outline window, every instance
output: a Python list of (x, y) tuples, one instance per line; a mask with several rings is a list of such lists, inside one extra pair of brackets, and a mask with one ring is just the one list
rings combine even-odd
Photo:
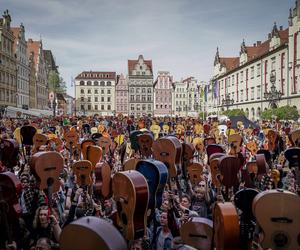
[(111, 94), (111, 90), (109, 88), (107, 91), (107, 94)]
[(243, 82), (243, 71), (241, 71), (240, 74), (240, 82)]
[(271, 59), (271, 71), (275, 71), (276, 67), (276, 58), (275, 57)]
[(101, 93), (102, 94), (104, 94), (104, 90), (102, 88)]
[(84, 110), (84, 105), (81, 105), (81, 110)]
[(104, 97), (101, 97), (101, 102), (104, 102)]
[(98, 81), (94, 81), (94, 86), (98, 86), (99, 85)]
[(136, 109), (138, 111), (140, 111), (140, 104), (137, 104)]
[(101, 105), (101, 110), (104, 110), (104, 105)]
[(234, 79), (235, 79), (233, 74), (232, 76), (232, 85), (233, 87), (235, 82)]
[(81, 94), (84, 94), (84, 89), (81, 89)]
[(136, 88), (136, 93), (140, 93), (140, 88)]
[(91, 105), (89, 104), (88, 106), (88, 110), (91, 110)]
[(243, 99), (243, 90), (241, 90), (240, 93), (240, 100), (242, 103)]
[(88, 89), (88, 94), (91, 94), (91, 89)]
[(136, 100), (139, 101), (140, 101), (140, 95), (136, 95)]
[(133, 101), (134, 101), (134, 95), (130, 95), (130, 100)]
[(147, 93), (152, 93), (151, 88), (148, 88), (147, 91)]
[(98, 94), (98, 89), (95, 89), (94, 92), (96, 94)]
[(98, 97), (95, 97), (94, 100), (96, 102), (98, 102)]
[(87, 81), (87, 86), (91, 86), (92, 85), (91, 81)]
[(150, 112), (151, 108), (151, 104), (148, 104), (148, 109)]
[(254, 67), (253, 65), (250, 69), (250, 75), (251, 79), (254, 78)]
[(257, 86), (257, 99), (260, 99), (261, 93), (261, 86)]
[(261, 72), (261, 64), (257, 64), (257, 76), (260, 76)]
[(95, 110), (98, 110), (98, 105), (95, 105)]
[(146, 104), (142, 104), (142, 110), (145, 111), (146, 109)]
[(85, 86), (84, 81), (80, 81), (80, 85), (83, 86), (84, 84)]
[(145, 93), (146, 92), (145, 88), (142, 88), (142, 93)]
[(151, 99), (151, 95), (148, 95), (147, 97), (147, 101), (151, 101), (152, 97)]
[(103, 81), (101, 81), (100, 84), (100, 86), (105, 86), (105, 82)]
[(107, 97), (107, 101), (110, 102), (111, 101), (111, 97)]
[(84, 102), (84, 97), (81, 97), (81, 102)]
[(130, 88), (130, 93), (134, 93), (134, 88)]
[(88, 97), (88, 102), (91, 102), (91, 97)]
[(108, 105), (107, 108), (107, 110), (111, 110), (111, 105)]
[(146, 101), (146, 96), (144, 95), (142, 95), (142, 101)]
[(251, 100), (254, 100), (254, 87), (252, 87), (251, 90)]
[(107, 83), (107, 86), (111, 86), (111, 82), (109, 80)]
[(134, 111), (135, 109), (134, 110), (134, 106), (135, 105), (131, 104), (131, 110)]

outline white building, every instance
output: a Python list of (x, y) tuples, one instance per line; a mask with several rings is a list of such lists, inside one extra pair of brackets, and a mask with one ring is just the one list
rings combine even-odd
[(116, 72), (104, 72), (84, 71), (78, 75), (75, 79), (75, 91), (76, 113), (78, 115), (92, 115), (97, 114), (104, 115), (111, 115), (115, 114), (115, 94), (116, 76)]
[(216, 112), (227, 109), (240, 109), (244, 110), (250, 119), (258, 119), (262, 111), (270, 108), (270, 101), (264, 98), (264, 94), (270, 91), (272, 85), (270, 79), (275, 76), (275, 88), (283, 94), (281, 99), (276, 106), (290, 105), (300, 107), (300, 84), (299, 80), (300, 52), (299, 47), (300, 41), (299, 37), (300, 23), (300, 1), (297, 0), (296, 7), (290, 11), (289, 24), (289, 28), (285, 29), (274, 24), (273, 28), (266, 41), (258, 41), (251, 46), (246, 46), (244, 40), (241, 45), (239, 57), (220, 57), (218, 49), (215, 57), (214, 66), (214, 70), (211, 89), (212, 99), (212, 103), (216, 102), (216, 107), (209, 110)]
[(11, 29), (14, 35), (14, 42), (13, 46), (14, 52), (16, 56), (17, 70), (17, 107), (20, 108), (29, 109), (29, 62), (27, 56), (27, 43), (25, 37), (25, 29), (23, 25), (21, 23), (20, 27), (16, 27), (12, 28)]
[(138, 60), (128, 60), (128, 76), (129, 98), (129, 114), (134, 116), (139, 117), (143, 115), (153, 115), (153, 77), (152, 60), (144, 60), (143, 55), (139, 55)]
[(198, 117), (199, 113), (204, 110), (204, 96), (202, 92), (204, 87), (204, 83), (198, 81), (193, 77), (189, 77), (185, 79), (174, 83), (173, 96), (172, 95), (173, 103), (173, 107), (174, 115), (181, 116), (187, 116)]

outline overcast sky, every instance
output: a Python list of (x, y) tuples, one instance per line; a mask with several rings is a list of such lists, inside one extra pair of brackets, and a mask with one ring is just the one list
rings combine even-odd
[(68, 84), (68, 93), (74, 96), (74, 91), (71, 87), (71, 77), (75, 77), (84, 70), (103, 71), (113, 71), (127, 75), (127, 59), (137, 59), (141, 53), (145, 59), (152, 59), (155, 78), (159, 70), (167, 70), (173, 75), (176, 81), (189, 76), (195, 76), (198, 80), (208, 81), (212, 76), (214, 58), (217, 45), (221, 56), (238, 56), (241, 42), (245, 39), (246, 44), (252, 44), (258, 40), (265, 40), (272, 29), (274, 22), (286, 28), (288, 24), (289, 8), (294, 7), (295, 1), (289, 0), (6, 0), (1, 0), (0, 11), (9, 10), (12, 18), (12, 26), (19, 26), (21, 22), (25, 25), (26, 39), (31, 38), (35, 40), (42, 38), (44, 49), (52, 50), (61, 75)]

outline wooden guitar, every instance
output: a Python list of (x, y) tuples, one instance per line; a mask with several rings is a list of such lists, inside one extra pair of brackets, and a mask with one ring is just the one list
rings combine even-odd
[(113, 176), (112, 185), (114, 196), (117, 206), (118, 216), (120, 225), (123, 229), (123, 235), (127, 240), (131, 240), (139, 238), (144, 236), (146, 232), (147, 218), (147, 211), (149, 196), (149, 190), (147, 182), (145, 178), (142, 174), (134, 170), (128, 171), (118, 172)]
[(265, 249), (280, 249), (284, 250), (293, 249), (299, 249), (300, 218), (298, 216), (300, 204), (300, 197), (295, 194), (288, 191), (278, 190), (269, 190), (260, 193), (255, 197), (252, 205), (252, 209), (258, 223), (262, 229), (263, 233), (261, 242), (261, 246)]
[(90, 139), (87, 139), (82, 141), (80, 146), (82, 157), (83, 160), (87, 160), (87, 150), (88, 146), (92, 145), (96, 145), (95, 141), (94, 141)]
[(228, 143), (230, 146), (230, 150), (229, 154), (231, 155), (235, 155), (239, 153), (241, 151), (241, 147), (243, 140), (240, 134), (234, 134), (229, 136), (228, 137)]
[(152, 147), (154, 139), (152, 135), (153, 134), (147, 133), (143, 133), (145, 134), (140, 134), (137, 136), (137, 140), (139, 148), (139, 151), (142, 157), (148, 158), (149, 157), (152, 155)]
[(256, 155), (257, 149), (257, 143), (253, 140), (249, 141), (246, 145), (247, 150), (248, 150), (250, 151), (252, 155)]
[(238, 215), (235, 206), (231, 202), (227, 202), (223, 203), (219, 202), (215, 204), (213, 212), (213, 217), (214, 239), (214, 244), (217, 250), (224, 250), (239, 249), (240, 228)]
[(296, 129), (298, 130), (295, 130), (290, 133), (290, 137), (292, 142), (294, 146), (299, 147), (300, 145), (300, 129)]
[(42, 146), (46, 145), (48, 141), (48, 137), (44, 134), (36, 133), (33, 137), (33, 145), (32, 152), (33, 154), (39, 151), (41, 146)]
[(73, 163), (72, 167), (74, 174), (76, 177), (76, 182), (79, 186), (83, 187), (90, 186), (93, 184), (91, 173), (92, 173), (92, 164), (90, 161), (86, 160), (80, 160), (74, 163)]
[(160, 138), (153, 143), (153, 155), (155, 159), (161, 161), (166, 164), (167, 167), (169, 172), (169, 177), (173, 178), (177, 177), (178, 173), (180, 173), (181, 169), (182, 146), (180, 142), (177, 138), (169, 136), (161, 138)]
[(12, 170), (14, 166), (18, 165), (19, 155), (19, 145), (16, 140), (10, 139), (0, 139), (0, 161), (2, 164), (2, 166), (4, 166), (8, 169)]
[(197, 217), (193, 217), (187, 222), (182, 225), (180, 229), (180, 235), (184, 243), (197, 249), (206, 250), (210, 250), (212, 249), (213, 241), (213, 222), (210, 220), (205, 218)]
[(190, 180), (193, 186), (197, 185), (199, 182), (203, 180), (202, 178), (203, 166), (198, 162), (192, 162), (187, 168), (187, 172)]
[(39, 187), (41, 191), (42, 190), (48, 189), (48, 198), (50, 198), (51, 200), (52, 193), (58, 192), (61, 184), (59, 180), (60, 173), (62, 172), (64, 165), (64, 160), (62, 156), (58, 152), (53, 151), (49, 152), (38, 152), (32, 156), (32, 159), (30, 163), (31, 168), (37, 177), (40, 181)]
[(188, 142), (183, 142), (182, 145), (182, 174), (184, 179), (188, 178), (187, 177), (187, 169), (190, 164), (191, 166), (194, 157), (195, 149), (192, 143)]
[(211, 174), (212, 182), (214, 186), (214, 187), (219, 189), (221, 186), (221, 175), (219, 167), (219, 158), (220, 158), (226, 155), (223, 153), (215, 153), (211, 155), (209, 159), (210, 164), (209, 166)]
[(87, 216), (74, 221), (67, 225), (62, 231), (60, 237), (59, 244), (61, 250), (67, 250), (71, 249), (76, 250), (84, 249), (89, 250), (96, 250), (100, 249), (107, 250), (123, 250), (127, 249), (127, 244), (125, 240), (117, 229), (110, 223), (103, 219), (98, 218), (93, 216)]
[(102, 148), (102, 152), (103, 156), (108, 156), (110, 153), (112, 142), (110, 138), (109, 137), (105, 137), (103, 136), (99, 138), (97, 144)]
[(98, 163), (97, 163), (94, 171), (95, 173), (95, 193), (105, 199), (110, 198), (112, 194), (112, 184), (111, 173), (111, 169), (108, 163), (106, 162), (100, 162)]
[(86, 160), (90, 161), (92, 164), (92, 169), (94, 172), (97, 163), (102, 159), (102, 150), (99, 146), (95, 145), (88, 145), (86, 149)]
[(210, 156), (215, 153), (225, 153), (224, 148), (222, 146), (215, 144), (211, 144), (206, 147), (206, 151), (208, 159), (208, 166), (210, 163)]

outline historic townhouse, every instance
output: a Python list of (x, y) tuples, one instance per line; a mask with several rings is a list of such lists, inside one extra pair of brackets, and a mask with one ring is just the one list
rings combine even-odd
[(14, 40), (14, 36), (10, 26), (11, 22), (11, 18), (7, 9), (4, 13), (2, 18), (0, 18), (0, 105), (3, 109), (6, 106), (17, 106), (16, 98), (17, 88), (16, 79), (17, 72), (15, 55), (13, 49)]
[(116, 113), (115, 106), (115, 94), (116, 76), (116, 72), (104, 72), (84, 71), (78, 75), (75, 79), (75, 93), (76, 111), (77, 115), (80, 114), (91, 115), (95, 114), (106, 115), (112, 115)]
[(31, 54), (33, 51), (33, 61), (35, 66), (36, 76), (36, 108), (39, 109), (44, 110), (48, 109), (48, 86), (47, 73), (47, 69), (44, 57), (42, 41), (33, 41), (32, 39), (28, 39), (27, 45), (29, 58)]
[(124, 115), (128, 115), (128, 87), (127, 80), (124, 76), (123, 74), (122, 74), (118, 76), (118, 81), (117, 81), (115, 98), (116, 112), (117, 114), (121, 113)]
[(300, 23), (300, 1), (297, 0), (295, 8), (290, 11), (289, 22), (289, 28), (285, 29), (274, 24), (273, 28), (266, 41), (258, 41), (251, 46), (247, 46), (244, 41), (242, 42), (239, 57), (220, 57), (218, 49), (215, 58), (213, 79), (211, 84), (212, 92), (218, 111), (228, 109), (238, 108), (244, 110), (250, 119), (258, 119), (262, 111), (270, 108), (270, 102), (264, 98), (264, 94), (270, 92), (273, 81), (277, 91), (281, 91), (282, 95), (281, 101), (276, 104), (280, 106), (289, 104), (290, 105), (300, 106), (300, 85), (299, 80), (300, 52), (297, 48), (300, 41), (299, 37)]
[(197, 117), (199, 113), (203, 110), (204, 104), (204, 84), (198, 81), (193, 77), (189, 77), (174, 84), (173, 99), (173, 106), (174, 114), (180, 116), (188, 116)]
[(20, 26), (21, 27), (17, 27), (11, 28), (15, 38), (14, 39), (13, 50), (16, 56), (17, 70), (17, 106), (18, 108), (29, 109), (29, 62), (27, 56), (27, 43), (25, 37), (25, 29), (22, 23)]
[(29, 77), (28, 75), (29, 81), (29, 108), (32, 109), (36, 109), (37, 107), (37, 105), (36, 100), (37, 102), (36, 95), (36, 70), (34, 60), (34, 52), (30, 52), (30, 54), (28, 54), (29, 68)]
[(139, 55), (138, 60), (128, 60), (128, 77), (129, 83), (128, 81), (129, 89), (129, 114), (139, 117), (143, 115), (153, 115), (153, 77), (152, 60), (144, 60), (143, 55)]
[(169, 72), (167, 71), (159, 71), (158, 74), (157, 78), (154, 84), (154, 102), (155, 100), (154, 107), (154, 115), (157, 116), (168, 116), (172, 115), (172, 92), (173, 88), (172, 83), (173, 79)]

